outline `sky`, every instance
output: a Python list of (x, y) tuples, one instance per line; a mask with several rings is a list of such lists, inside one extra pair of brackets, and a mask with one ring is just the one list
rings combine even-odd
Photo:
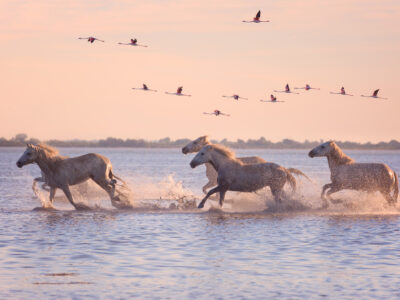
[[(167, 137), (176, 138), (194, 138), (206, 134), (215, 139), (227, 138), (231, 140), (263, 137), (273, 141), (289, 138), (301, 141), (327, 139), (377, 142), (400, 138), (399, 98), (400, 44), (400, 2), (396, 0), (293, 0), (265, 1), (125, 0), (117, 1), (1, 0), (0, 5), (0, 83), (2, 95), (0, 114), (0, 136), (9, 138), (20, 132), (41, 139), (99, 139), (107, 137), (157, 139)], [(261, 103), (275, 90), (282, 90), (288, 82), (292, 89), (309, 84), (322, 90), (300, 91), (300, 95), (273, 93), (285, 103)], [(269, 19), (271, 23), (249, 24), (240, 21), (252, 18), (260, 8), (263, 19)], [(165, 91), (174, 92), (179, 85), (192, 97), (166, 96)], [(117, 42), (128, 42), (132, 37), (149, 48), (122, 46)], [(159, 91), (155, 93), (131, 90), (143, 83)], [(379, 88), (381, 96), (390, 100), (362, 98), (361, 94), (368, 95)], [(215, 109), (230, 114), (230, 118), (203, 115)], [(106, 41), (91, 44), (77, 37), (95, 36)], [(343, 86), (353, 97), (329, 94)], [(238, 94), (250, 100), (236, 101), (220, 96)]]

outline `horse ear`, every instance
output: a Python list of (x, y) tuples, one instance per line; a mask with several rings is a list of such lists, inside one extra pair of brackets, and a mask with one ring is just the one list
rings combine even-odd
[(32, 148), (32, 144), (28, 143), (26, 144), (27, 148)]

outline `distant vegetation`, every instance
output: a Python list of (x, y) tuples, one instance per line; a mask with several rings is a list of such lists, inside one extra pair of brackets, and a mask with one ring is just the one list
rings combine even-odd
[[(35, 138), (30, 138), (25, 134), (17, 134), (15, 137), (8, 140), (4, 138), (0, 138), (0, 147), (7, 147), (24, 146), (28, 143), (36, 144), (42, 142), (57, 147), (118, 147), (141, 148), (176, 148), (184, 146), (192, 140), (189, 139), (183, 139), (171, 140), (169, 137), (154, 141), (150, 141), (142, 139), (126, 139), (126, 140), (110, 137), (106, 139), (88, 141), (86, 140), (54, 140), (40, 141)], [(279, 142), (272, 142), (262, 137), (258, 139), (248, 139), (247, 141), (240, 139), (234, 141), (230, 141), (226, 139), (220, 140), (213, 140), (212, 143), (220, 143), (232, 148), (271, 149), (310, 149), (323, 142), (322, 140), (318, 141), (308, 141), (300, 142), (289, 139), (285, 139)], [(340, 147), (347, 149), (362, 149), (385, 150), (400, 150), (400, 142), (393, 140), (389, 142), (369, 143), (361, 143), (345, 141), (346, 142), (336, 141)]]

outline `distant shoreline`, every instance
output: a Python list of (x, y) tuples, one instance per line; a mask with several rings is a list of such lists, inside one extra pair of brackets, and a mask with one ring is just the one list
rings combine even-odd
[[(151, 148), (155, 149), (160, 148), (181, 148), (192, 140), (185, 138), (173, 140), (167, 137), (156, 141), (150, 141), (142, 139), (125, 139), (111, 138), (96, 140), (54, 140), (41, 141), (35, 138), (28, 138), (26, 134), (19, 134), (10, 139), (0, 138), (0, 147), (25, 147), (27, 143), (37, 144), (42, 142), (54, 147), (97, 148)], [(212, 140), (213, 143), (222, 144), (235, 149), (310, 149), (320, 144), (324, 140), (316, 141), (308, 141), (300, 142), (289, 139), (284, 139), (278, 142), (272, 142), (262, 137), (258, 139), (249, 139), (246, 141), (239, 139), (235, 141), (230, 141), (226, 139), (220, 140)], [(339, 146), (344, 149), (365, 150), (400, 150), (400, 142), (396, 140), (392, 140), (389, 142), (369, 143), (362, 143), (347, 141), (336, 141)]]

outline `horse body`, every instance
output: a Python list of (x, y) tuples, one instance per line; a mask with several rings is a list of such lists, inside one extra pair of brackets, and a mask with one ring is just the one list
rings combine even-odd
[[(182, 152), (185, 154), (190, 153), (195, 153), (200, 151), (204, 146), (208, 145), (212, 145), (212, 144), (207, 136), (202, 136), (191, 142), (182, 148)], [(207, 194), (207, 189), (216, 186), (217, 182), (218, 174), (215, 168), (209, 163), (205, 163), (206, 169), (206, 175), (209, 181), (204, 185), (202, 189), (204, 194)], [(263, 158), (256, 156), (250, 157), (242, 157), (237, 159), (246, 164), (262, 163), (267, 162)]]
[[(274, 185), (277, 178), (283, 180), (283, 186), (286, 182), (286, 173), (283, 168), (276, 164), (272, 163), (261, 163), (259, 164), (254, 164), (250, 165), (240, 164), (234, 167), (227, 167), (218, 172), (218, 185), (223, 186), (229, 186), (229, 191), (250, 192), (254, 192), (266, 186)], [(238, 176), (229, 176), (234, 173)]]
[(26, 150), (17, 162), (17, 166), (21, 168), (26, 164), (37, 163), (43, 174), (42, 178), (34, 181), (44, 181), (50, 188), (50, 203), (52, 204), (57, 188), (62, 189), (68, 200), (73, 205), (75, 209), (88, 209), (85, 205), (75, 203), (69, 188), (69, 186), (79, 184), (89, 179), (94, 181), (109, 194), (113, 206), (120, 207), (120, 201), (119, 196), (115, 196), (115, 183), (117, 182), (112, 172), (112, 166), (109, 159), (99, 154), (91, 153), (72, 158), (59, 156), (56, 150), (48, 146), (42, 145), (33, 146), (35, 145), (28, 144)]
[(274, 163), (245, 164), (236, 158), (231, 150), (219, 145), (205, 145), (193, 159), (190, 164), (192, 168), (205, 163), (209, 163), (214, 167), (218, 174), (217, 182), (218, 186), (210, 190), (198, 206), (199, 208), (203, 207), (207, 199), (213, 194), (219, 192), (220, 196), (219, 202), (222, 207), (226, 191), (250, 192), (254, 192), (264, 187), (269, 186), (276, 202), (280, 202), (282, 196), (283, 188), (286, 182), (290, 183), (294, 192), (296, 188), (296, 180), (286, 169)]
[(385, 164), (381, 163), (358, 163), (343, 153), (336, 143), (331, 141), (321, 144), (309, 152), (310, 158), (317, 157), (326, 156), (328, 160), (328, 164), (331, 172), (331, 179), (332, 183), (324, 185), (322, 190), (321, 197), (324, 202), (324, 206), (327, 207), (328, 203), (325, 197), (325, 191), (327, 191), (326, 196), (329, 198), (331, 194), (344, 189), (347, 189), (370, 192), (368, 193), (379, 191), (385, 198), (389, 204), (395, 204), (398, 196), (398, 181), (397, 174)]

